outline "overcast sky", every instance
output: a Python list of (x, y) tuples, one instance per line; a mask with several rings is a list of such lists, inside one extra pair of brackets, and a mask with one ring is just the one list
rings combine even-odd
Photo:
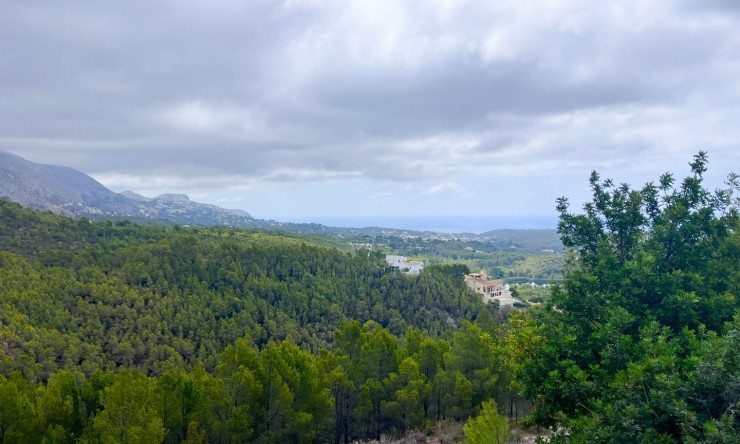
[(685, 175), (692, 155), (702, 148), (710, 153), (710, 179), (719, 186), (730, 170), (740, 171), (740, 0), (618, 0), (526, 0), (466, 1), (443, 0), (291, 1), (43, 1), (7, 0), (0, 2), (0, 148), (36, 162), (66, 165), (84, 171), (115, 191), (132, 190), (150, 197), (162, 193), (185, 193), (195, 200), (248, 211), (258, 218), (322, 221), (326, 216), (476, 216), (554, 214), (555, 198), (564, 195), (579, 203), (587, 197), (588, 173), (595, 169), (617, 181), (639, 185), (667, 171)]

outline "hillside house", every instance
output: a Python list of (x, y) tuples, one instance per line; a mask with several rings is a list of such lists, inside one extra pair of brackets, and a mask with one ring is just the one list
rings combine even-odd
[(421, 261), (414, 261), (402, 256), (390, 255), (386, 255), (386, 262), (389, 266), (398, 268), (401, 271), (407, 274), (414, 275), (419, 274), (424, 267), (424, 263)]
[(485, 273), (481, 272), (482, 273), (473, 273), (465, 275), (464, 280), (467, 286), (474, 291), (482, 296), (483, 301), (487, 303), (495, 299), (498, 300), (501, 306), (508, 305), (512, 305), (516, 301), (512, 299), (509, 292), (505, 290), (503, 281), (497, 279), (493, 280), (489, 279)]

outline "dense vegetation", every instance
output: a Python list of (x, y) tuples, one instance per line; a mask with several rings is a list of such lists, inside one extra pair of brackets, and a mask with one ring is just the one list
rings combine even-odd
[[(320, 246), (302, 239), (254, 231), (141, 226), (73, 220), (27, 210), (4, 201), (0, 205), (0, 297), (0, 399), (0, 442), (170, 442), (293, 442), (338, 441), (396, 433), (442, 419), (465, 420), (482, 400), (495, 396), (512, 404), (517, 399), (509, 389), (503, 341), (494, 332), (492, 317), (478, 297), (467, 290), (462, 282), (465, 266), (433, 266), (413, 278), (386, 267), (382, 256), (362, 250), (352, 254)], [(471, 320), (484, 320), (488, 334)]]
[(533, 316), (540, 339), (523, 362), (521, 375), (527, 395), (536, 398), (537, 408), (533, 419), (541, 424), (562, 426), (551, 442), (688, 443), (698, 442), (737, 443), (740, 435), (740, 299), (740, 237), (737, 192), (740, 188), (737, 176), (730, 175), (727, 189), (712, 193), (704, 188), (703, 177), (707, 162), (706, 153), (699, 153), (691, 164), (692, 174), (678, 184), (670, 173), (662, 176), (657, 184), (649, 183), (637, 190), (602, 179), (594, 172), (589, 180), (594, 199), (585, 205), (583, 214), (570, 213), (567, 199), (559, 200), (560, 221), (559, 228), (564, 244), (572, 249), (563, 285), (554, 291), (549, 309)]
[(467, 442), (503, 442), (510, 426), (502, 415), (516, 418), (531, 411), (529, 422), (552, 427), (552, 443), (737, 443), (740, 430), (740, 226), (737, 176), (731, 175), (726, 190), (707, 192), (702, 181), (707, 159), (701, 152), (691, 165), (693, 174), (678, 183), (668, 174), (638, 190), (591, 175), (593, 197), (580, 214), (571, 212), (566, 198), (559, 201), (559, 232), (568, 251), (563, 283), (553, 289), (547, 303), (510, 315), (485, 306), (462, 283), (466, 265), (433, 265), (414, 278), (385, 267), (380, 254), (361, 250), (352, 253), (322, 246), (308, 238), (232, 229), (192, 229), (74, 220), (28, 210), (0, 201), (0, 443), (133, 443), (342, 442), (433, 429), (442, 421), (464, 422)]
[[(296, 239), (263, 233), (221, 229), (197, 230), (143, 227), (125, 224), (116, 226), (60, 218), (47, 214), (32, 213), (5, 202), (0, 209), (4, 230), (0, 239), (17, 253), (1, 253), (4, 327), (17, 333), (32, 325), (37, 341), (28, 341), (13, 353), (16, 362), (36, 361), (33, 366), (18, 366), (33, 379), (43, 380), (63, 362), (75, 362), (85, 373), (131, 365), (153, 375), (167, 362), (184, 363), (187, 369), (200, 360), (210, 370), (215, 367), (217, 353), (240, 337), (260, 348), (271, 340), (287, 340), (314, 351), (332, 344), (332, 334), (344, 319), (373, 320), (399, 336), (409, 324), (435, 336), (451, 337), (451, 326), (474, 318), (483, 307), (479, 300), (464, 289), (460, 277), (444, 272), (451, 267), (435, 267), (414, 280), (386, 269), (382, 258), (363, 251), (350, 254), (305, 243)], [(50, 353), (51, 344), (72, 344)]]

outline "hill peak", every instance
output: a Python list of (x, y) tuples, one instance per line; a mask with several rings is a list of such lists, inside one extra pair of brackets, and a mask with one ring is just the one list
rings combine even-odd
[(182, 194), (166, 193), (167, 194), (162, 194), (155, 197), (154, 200), (164, 201), (169, 202), (190, 202), (189, 198), (186, 194)]

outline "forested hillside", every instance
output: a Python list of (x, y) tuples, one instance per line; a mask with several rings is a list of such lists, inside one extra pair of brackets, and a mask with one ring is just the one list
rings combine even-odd
[[(160, 374), (167, 362), (191, 368), (197, 360), (214, 369), (216, 354), (240, 337), (259, 348), (271, 341), (287, 339), (309, 350), (332, 346), (332, 332), (346, 319), (372, 320), (399, 336), (410, 325), (438, 337), (451, 337), (452, 326), (474, 319), (483, 306), (480, 300), (467, 291), (454, 267), (436, 267), (414, 279), (386, 268), (382, 258), (362, 250), (352, 255), (280, 235), (225, 229), (192, 230), (77, 221), (22, 209), (13, 203), (0, 204), (3, 279), (0, 284), (4, 297), (6, 328), (17, 333), (24, 330), (40, 339), (13, 351), (15, 361), (24, 363), (26, 358), (45, 356), (49, 361), (39, 361), (32, 367), (23, 365), (23, 372), (44, 381), (60, 362), (71, 362), (87, 373), (123, 366), (134, 367), (151, 374)], [(54, 351), (54, 343), (77, 345)]]
[(490, 321), (491, 315), (461, 281), (465, 267), (433, 266), (415, 278), (386, 267), (382, 256), (361, 250), (353, 254), (323, 247), (302, 239), (254, 231), (141, 226), (74, 220), (24, 209), (6, 201), (0, 205), (0, 291), (2, 306), (0, 332), (0, 369), (5, 376), (0, 393), (12, 408), (0, 407), (0, 442), (28, 442), (29, 437), (67, 443), (84, 438), (96, 442), (174, 442), (202, 437), (211, 442), (307, 442), (375, 436), (422, 425), (427, 419), (465, 419), (495, 385), (500, 394), (507, 390), (497, 379), (498, 358), (461, 344), (465, 341), (477, 341), (469, 347), (490, 347), (470, 322), (482, 316)]
[(726, 189), (709, 192), (702, 181), (708, 160), (702, 152), (691, 163), (691, 175), (678, 182), (669, 173), (637, 190), (591, 175), (592, 201), (574, 213), (565, 198), (558, 201), (559, 232), (568, 250), (563, 283), (554, 288), (548, 303), (509, 315), (485, 306), (463, 284), (464, 265), (433, 265), (412, 278), (387, 267), (379, 254), (362, 250), (350, 253), (322, 246), (307, 238), (225, 228), (193, 229), (73, 220), (0, 203), (0, 443), (207, 443), (342, 442), (400, 435), (410, 430), (437, 432), (441, 424), (463, 423), (467, 442), (503, 442), (509, 429), (505, 416), (552, 428), (548, 434), (552, 443), (737, 443), (740, 432), (740, 208), (738, 176), (730, 175)]

